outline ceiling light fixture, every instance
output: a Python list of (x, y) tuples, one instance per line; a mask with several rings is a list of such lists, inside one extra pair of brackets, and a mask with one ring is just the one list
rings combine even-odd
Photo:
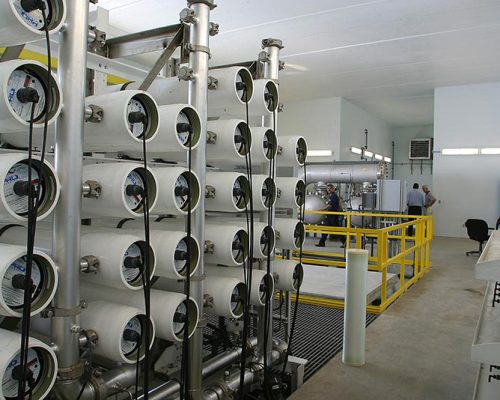
[(500, 148), (481, 148), (480, 153), (486, 155), (496, 155), (500, 154)]
[(351, 147), (350, 150), (352, 153), (361, 155), (362, 153), (362, 149), (360, 148), (355, 147)]
[(308, 150), (308, 156), (312, 157), (316, 157), (331, 156), (333, 154), (331, 150)]
[(441, 151), (442, 155), (475, 155), (479, 154), (479, 149), (477, 148), (446, 148)]

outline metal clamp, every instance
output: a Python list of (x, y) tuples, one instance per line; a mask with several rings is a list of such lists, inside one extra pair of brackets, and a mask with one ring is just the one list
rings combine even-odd
[(197, 21), (196, 14), (194, 10), (189, 8), (185, 8), (180, 12), (179, 17), (179, 19), (182, 23), (187, 24), (191, 24), (196, 22)]
[(205, 193), (205, 198), (211, 199), (215, 198), (216, 194), (216, 190), (213, 186), (207, 185), (206, 184)]
[(282, 190), (280, 188), (276, 188), (276, 196), (278, 199), (281, 198), (282, 194)]
[(216, 133), (212, 131), (207, 131), (207, 136), (206, 143), (209, 144), (215, 144), (217, 141), (217, 133)]
[(83, 375), (85, 368), (85, 364), (83, 360), (71, 366), (67, 367), (59, 367), (57, 373), (58, 371), (58, 377), (62, 380), (74, 380), (79, 378)]
[(92, 180), (86, 180), (82, 185), (82, 196), (86, 198), (95, 198), (95, 199), (99, 198), (102, 190), (100, 183)]
[(279, 61), (279, 67), (278, 67), (280, 71), (284, 69), (285, 69), (285, 62), (280, 60)]
[(213, 254), (215, 249), (215, 245), (212, 241), (208, 240), (205, 240), (204, 247), (204, 253), (207, 254)]
[(92, 105), (87, 106), (85, 110), (85, 120), (86, 122), (99, 123), (102, 121), (104, 115), (104, 111), (102, 107), (96, 105), (90, 104)]
[(263, 49), (267, 47), (279, 47), (277, 48), (282, 49), (284, 48), (283, 43), (281, 39), (269, 38), (262, 40), (262, 47)]
[(262, 63), (268, 63), (270, 60), (270, 54), (265, 51), (260, 51), (258, 55), (258, 61)]
[[(212, 296), (208, 294), (204, 294), (203, 298), (204, 300), (204, 307), (211, 307), (213, 306), (213, 302), (214, 300)], [(199, 327), (199, 324), (198, 325)]]
[(89, 29), (89, 38), (88, 49), (92, 51), (96, 51), (98, 52), (103, 50), (105, 45), (106, 45), (106, 32), (99, 30), (94, 26), (90, 26)]
[(187, 0), (188, 5), (200, 4), (204, 4), (211, 8), (209, 9), (212, 10), (218, 5), (214, 4), (214, 0)]
[(277, 155), (282, 155), (283, 153), (283, 147), (279, 145), (277, 147)]
[(184, 66), (179, 69), (178, 79), (181, 80), (185, 81), (189, 81), (194, 79), (194, 71), (192, 68), (185, 66)]
[(198, 45), (194, 45), (190, 43), (186, 43), (184, 46), (184, 49), (187, 53), (192, 52), (204, 52), (208, 54), (210, 57), (210, 48), (206, 46)]
[(209, 34), (210, 36), (214, 36), (218, 35), (219, 31), (219, 24), (212, 22), (210, 22), (209, 25)]
[(283, 112), (284, 110), (284, 105), (283, 103), (279, 103), (277, 109), (278, 112)]
[(85, 300), (81, 300), (78, 306), (71, 309), (65, 309), (53, 307), (49, 307), (44, 310), (40, 314), (42, 318), (67, 317), (78, 315), (80, 314), (81, 310), (87, 308), (87, 303)]
[(89, 256), (85, 256), (80, 259), (80, 272), (88, 274), (88, 273), (92, 273), (96, 274), (98, 270), (99, 266), (100, 263), (98, 258), (92, 255), (87, 255)]
[(214, 77), (210, 76), (208, 76), (207, 84), (208, 90), (217, 90), (218, 88), (218, 79)]

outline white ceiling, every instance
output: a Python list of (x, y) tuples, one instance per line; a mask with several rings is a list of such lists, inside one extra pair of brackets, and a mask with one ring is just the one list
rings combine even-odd
[[(280, 77), (280, 93), (282, 102), (304, 99), (343, 96), (395, 126), (409, 126), (433, 123), (433, 91), (435, 87), (495, 81), (500, 81), (500, 0), (242, 0), (216, 0), (217, 8), (213, 10), (211, 20), (220, 24), (220, 34), (211, 39), (212, 66), (254, 59), (260, 50), (261, 39), (271, 37), (282, 39), (285, 47), (280, 58), (288, 65)], [(179, 11), (186, 6), (185, 0), (99, 0), (99, 5), (110, 10), (110, 24), (123, 31), (132, 32), (177, 23)]]

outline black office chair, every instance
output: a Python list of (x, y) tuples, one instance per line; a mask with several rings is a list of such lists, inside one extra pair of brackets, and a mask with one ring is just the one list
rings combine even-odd
[(479, 250), (475, 251), (470, 251), (466, 252), (467, 257), (472, 254), (476, 254), (480, 255), (483, 249), (483, 245), (489, 238), (488, 230), (493, 229), (488, 227), (486, 221), (478, 219), (468, 219), (465, 223), (465, 227), (467, 228), (467, 232), (470, 239), (479, 242)]

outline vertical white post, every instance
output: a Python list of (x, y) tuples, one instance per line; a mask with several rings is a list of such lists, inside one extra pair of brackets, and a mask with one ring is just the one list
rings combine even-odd
[(365, 340), (366, 318), (366, 285), (368, 266), (368, 251), (359, 249), (349, 249), (347, 255), (344, 312), (344, 327), (342, 360), (344, 364), (354, 366), (362, 366), (365, 362)]

